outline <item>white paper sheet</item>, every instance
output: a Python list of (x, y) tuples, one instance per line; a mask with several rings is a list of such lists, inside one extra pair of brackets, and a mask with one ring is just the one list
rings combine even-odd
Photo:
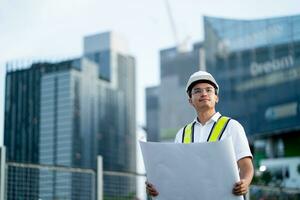
[(147, 174), (147, 178), (150, 183), (154, 184), (156, 189), (159, 191), (159, 195), (153, 199), (162, 200), (243, 200), (242, 196), (236, 196), (231, 193), (234, 185), (239, 179), (238, 170), (231, 139), (226, 139), (218, 142), (206, 143), (193, 143), (189, 144), (169, 143), (140, 142), (145, 166)]

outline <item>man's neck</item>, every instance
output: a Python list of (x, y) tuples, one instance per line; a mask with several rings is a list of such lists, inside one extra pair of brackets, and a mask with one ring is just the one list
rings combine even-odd
[(204, 112), (199, 112), (198, 114), (198, 118), (199, 122), (203, 125), (205, 125), (206, 122), (211, 119), (211, 118), (216, 112), (214, 109), (212, 110), (208, 110)]

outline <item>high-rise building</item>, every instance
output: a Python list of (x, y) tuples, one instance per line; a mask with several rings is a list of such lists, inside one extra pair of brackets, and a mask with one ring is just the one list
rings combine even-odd
[[(85, 167), (90, 167), (95, 160), (93, 157), (97, 140), (95, 140), (95, 134), (97, 118), (95, 117), (98, 111), (97, 98), (97, 87), (99, 87), (98, 71), (96, 65), (86, 59), (80, 59), (80, 69), (72, 68), (65, 70), (55, 71), (44, 74), (41, 79), (40, 121), (39, 163), (56, 166)], [(91, 187), (91, 182), (79, 179), (76, 174), (40, 171), (39, 188), (40, 198), (45, 199), (57, 199), (61, 198), (76, 199), (92, 199), (93, 194), (81, 196), (82, 192), (81, 189), (87, 186)], [(64, 65), (64, 63), (57, 63), (52, 65), (58, 67)]]
[[(29, 68), (19, 70), (15, 70), (9, 63), (7, 67), (5, 101), (5, 115), (4, 138), (4, 143), (8, 151), (5, 158), (10, 162), (30, 163), (39, 164), (39, 158), (40, 126), (41, 116), (40, 118), (41, 102), (41, 80), (44, 74), (51, 73), (51, 72), (68, 70), (69, 68), (77, 66), (77, 61), (75, 60), (71, 62), (65, 62), (58, 67), (48, 63), (40, 63), (34, 64)], [(8, 168), (8, 180), (13, 180), (13, 182), (7, 186), (8, 194), (7, 199), (17, 199), (17, 198), (28, 194), (30, 196), (23, 197), (29, 199), (38, 199), (38, 179), (39, 173), (35, 170), (31, 170), (12, 168)], [(26, 187), (19, 183), (31, 183)]]
[[(29, 115), (20, 111), (31, 109), (31, 107), (25, 108), (26, 103), (14, 105), (13, 101), (24, 101), (36, 109), (36, 136), (23, 141), (23, 146), (17, 147), (26, 149), (31, 144), (30, 148), (34, 148), (35, 161), (29, 160), (20, 156), (23, 162), (33, 162), (43, 164), (76, 167), (96, 168), (96, 155), (103, 155), (103, 169), (126, 172), (136, 172), (136, 158), (135, 87), (135, 62), (133, 57), (128, 55), (125, 51), (119, 51), (113, 34), (108, 32), (84, 38), (85, 53), (82, 58), (54, 63), (38, 63), (27, 69), (22, 70), (22, 72), (36, 75), (35, 87), (31, 94), (19, 99), (11, 94), (13, 89), (14, 94), (21, 94), (26, 86), (21, 84), (20, 88), (10, 87), (19, 81), (10, 77), (19, 74), (20, 70), (12, 71), (7, 74), (6, 115)], [(54, 172), (50, 175), (45, 172), (40, 172), (42, 176), (39, 180), (39, 187), (41, 198), (89, 199), (89, 197), (81, 197), (79, 188), (88, 187), (83, 179), (81, 184), (74, 180), (79, 178), (71, 174), (58, 175)], [(7, 117), (5, 121), (5, 138), (7, 149), (13, 149), (16, 137), (26, 137), (23, 132), (32, 132), (21, 127), (19, 132), (15, 132), (15, 118)], [(134, 193), (136, 187), (134, 181), (125, 188), (124, 193)], [(18, 158), (18, 154), (10, 153), (8, 161), (18, 161), (9, 158)], [(65, 190), (62, 197), (59, 186), (64, 186)], [(35, 101), (27, 100), (28, 96), (35, 97)], [(28, 80), (27, 84), (34, 84)], [(129, 183), (125, 179), (123, 183)], [(28, 124), (23, 126), (27, 128)], [(108, 181), (109, 177), (104, 179)]]
[[(84, 38), (84, 57), (97, 63), (100, 79), (107, 83), (114, 90), (118, 91), (120, 100), (117, 104), (123, 108), (119, 114), (112, 105), (111, 107), (101, 109), (106, 109), (106, 116), (102, 118), (103, 124), (97, 125), (103, 127), (100, 133), (104, 131), (118, 133), (118, 136), (114, 137), (113, 134), (105, 134), (105, 138), (102, 138), (101, 143), (99, 144), (97, 152), (104, 156), (104, 169), (111, 170), (118, 170), (135, 172), (135, 144), (134, 140), (136, 133), (136, 111), (135, 107), (136, 103), (135, 80), (135, 61), (133, 57), (128, 54), (126, 41), (116, 34), (111, 32), (107, 32), (99, 34), (92, 35)], [(115, 160), (114, 164), (108, 159), (106, 159), (117, 152), (125, 155)], [(120, 115), (123, 123), (122, 127), (118, 127), (117, 122), (115, 120), (114, 115)], [(109, 99), (102, 99), (102, 102), (105, 101), (112, 103), (117, 100)], [(103, 93), (98, 94), (104, 98)], [(107, 121), (104, 119), (112, 119), (111, 121)], [(112, 95), (109, 92), (107, 96)], [(125, 168), (121, 166), (128, 166)]]
[(146, 118), (147, 126), (146, 130), (152, 134), (150, 135), (147, 136), (147, 141), (155, 142), (159, 141), (159, 124), (158, 126), (159, 120), (159, 87), (148, 87), (150, 88), (146, 88)]
[[(96, 147), (98, 154), (103, 155), (103, 164), (104, 170), (111, 170), (132, 172), (136, 172), (136, 145), (135, 141), (136, 135), (136, 119), (135, 115), (136, 111), (135, 106), (136, 99), (135, 84), (135, 61), (133, 57), (128, 54), (126, 41), (119, 35), (109, 32), (99, 34), (91, 35), (84, 38), (84, 57), (97, 63), (99, 71), (99, 78), (108, 83), (111, 88), (118, 91), (118, 97), (107, 99), (106, 95), (111, 96), (115, 94), (109, 91), (107, 95), (100, 91), (101, 101), (104, 102), (111, 103), (107, 107), (102, 107), (100, 124), (98, 122), (98, 127), (103, 127), (99, 130), (98, 134), (101, 139)], [(113, 183), (118, 182), (123, 185), (122, 190), (118, 192), (123, 195), (129, 192), (134, 193), (136, 182), (128, 178), (112, 177), (108, 178), (104, 177), (104, 181)], [(104, 192), (108, 195), (114, 195), (110, 188), (106, 185), (104, 185)], [(122, 110), (118, 110), (115, 104), (118, 104)], [(115, 116), (118, 116), (122, 123), (120, 124)], [(120, 155), (117, 157), (114, 155)], [(107, 132), (107, 134), (102, 133)]]
[(300, 15), (252, 20), (239, 20), (209, 17), (204, 17), (206, 64), (210, 72), (214, 74), (220, 86), (220, 101), (218, 108), (223, 114), (227, 114), (237, 119), (242, 123), (251, 142), (261, 140), (265, 145), (264, 155), (258, 156), (267, 157), (298, 156), (300, 155), (298, 144), (300, 140), (300, 90), (297, 88), (300, 83)]
[[(300, 95), (298, 87), (300, 79), (300, 15), (252, 20), (240, 20), (211, 17), (204, 17), (204, 28), (205, 36), (198, 54), (200, 58), (198, 62), (193, 61), (194, 56), (182, 58), (184, 54), (177, 53), (175, 49), (161, 51), (161, 83), (158, 87), (160, 91), (158, 96), (159, 118), (156, 122), (147, 122), (147, 126), (159, 122), (160, 137), (165, 138), (169, 131), (173, 139), (178, 129), (188, 123), (195, 116), (191, 111), (187, 112), (187, 101), (184, 86), (191, 73), (199, 69), (204, 69), (213, 74), (220, 86), (219, 102), (216, 109), (222, 114), (237, 119), (244, 127), (252, 147), (254, 146), (256, 158), (268, 157), (299, 156), (298, 144), (300, 140)], [(152, 134), (149, 128), (148, 135)], [(190, 68), (191, 64), (196, 68)], [(182, 87), (174, 87), (179, 84)]]
[(192, 51), (182, 51), (175, 47), (173, 48), (165, 49), (160, 51), (160, 59), (161, 83), (159, 87), (147, 88), (146, 93), (147, 97), (147, 130), (149, 138), (155, 138), (157, 133), (159, 136), (159, 140), (173, 140), (176, 133), (183, 125), (188, 123), (194, 116), (194, 110), (188, 103), (185, 91), (186, 81), (189, 76), (194, 72), (205, 67), (202, 63), (203, 55), (202, 43), (194, 43)]

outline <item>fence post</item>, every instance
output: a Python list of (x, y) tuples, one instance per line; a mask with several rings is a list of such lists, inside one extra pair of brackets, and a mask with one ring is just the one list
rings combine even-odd
[(103, 160), (102, 156), (98, 155), (97, 158), (97, 200), (103, 200)]
[(250, 187), (249, 189), (245, 196), (245, 200), (250, 200)]
[(5, 173), (6, 157), (5, 152), (6, 154), (5, 147), (3, 146), (1, 147), (0, 148), (0, 199), (3, 200), (4, 200), (5, 192), (6, 192), (5, 189)]

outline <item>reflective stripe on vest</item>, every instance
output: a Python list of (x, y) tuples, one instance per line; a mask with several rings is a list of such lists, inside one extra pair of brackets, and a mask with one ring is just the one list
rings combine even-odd
[[(229, 117), (221, 116), (214, 124), (211, 130), (207, 140), (209, 142), (214, 142), (221, 139), (222, 135), (225, 130), (228, 123), (229, 123), (230, 119)], [(192, 123), (187, 125), (186, 125), (183, 131), (182, 143), (188, 144), (189, 143), (194, 142), (194, 126), (195, 122)]]
[(194, 123), (191, 123), (185, 126), (183, 130), (182, 144), (183, 143), (189, 143), (194, 142), (194, 126), (196, 122), (192, 122)]
[(216, 123), (215, 122), (210, 133), (207, 140), (209, 142), (214, 142), (221, 139), (223, 132), (224, 132), (227, 125), (230, 119), (230, 118), (223, 116), (221, 116)]

